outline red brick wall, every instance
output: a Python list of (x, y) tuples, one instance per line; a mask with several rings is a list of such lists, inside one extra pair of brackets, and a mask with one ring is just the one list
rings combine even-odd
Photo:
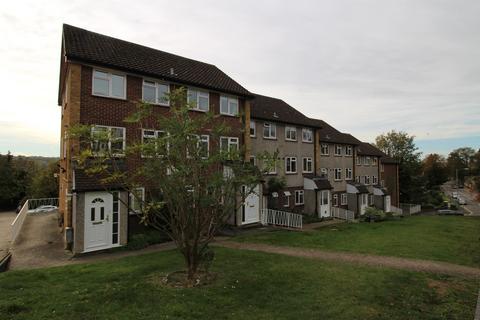
[(391, 196), (391, 204), (398, 207), (399, 205), (399, 187), (398, 174), (397, 169), (398, 171), (398, 165), (394, 164), (384, 164), (384, 171), (381, 176), (381, 179), (384, 180), (384, 185), (387, 189), (389, 192)]

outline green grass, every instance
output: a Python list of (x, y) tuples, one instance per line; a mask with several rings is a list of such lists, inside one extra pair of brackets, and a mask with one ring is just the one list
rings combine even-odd
[(335, 251), (344, 251), (413, 258), (443, 261), (458, 264), (480, 267), (480, 217), (425, 216), (414, 216), (398, 220), (377, 223), (341, 224), (323, 227), (312, 232), (278, 231), (257, 233), (236, 237), (235, 241), (264, 243), (276, 245), (312, 248)]
[(182, 262), (178, 254), (173, 251), (126, 258), (115, 261), (27, 271), (13, 271), (0, 274), (0, 319), (222, 319), (458, 319), (473, 319), (478, 284), (474, 281), (451, 277), (395, 270), (328, 263), (278, 255), (218, 248), (213, 270), (218, 273), (218, 280), (207, 286), (190, 289), (169, 288), (152, 283), (152, 278), (181, 268)]

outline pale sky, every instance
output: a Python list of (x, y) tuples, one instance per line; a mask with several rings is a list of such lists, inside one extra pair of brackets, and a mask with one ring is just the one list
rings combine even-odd
[(252, 92), (281, 98), (307, 115), (323, 119), (341, 131), (348, 132), (365, 141), (373, 141), (376, 136), (392, 129), (405, 131), (416, 136), (421, 151), (447, 153), (454, 147), (469, 146), (480, 149), (480, 0), (419, 0), (243, 1), (25, 1), (3, 1), (0, 10), (0, 27), (2, 38), (0, 49), (0, 86), (3, 98), (0, 104), (0, 153), (59, 156), (60, 109), (57, 105), (58, 80), (62, 22), (198, 60), (214, 64)]

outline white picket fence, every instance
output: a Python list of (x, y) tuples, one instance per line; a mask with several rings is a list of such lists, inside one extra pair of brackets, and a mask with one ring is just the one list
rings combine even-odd
[(403, 215), (403, 210), (399, 208), (392, 205), (390, 207), (390, 211), (394, 213), (399, 215)]
[(14, 220), (11, 224), (10, 226), (11, 232), (11, 242), (13, 243), (16, 239), (18, 235), (19, 234), (29, 210), (29, 200), (27, 200), (24, 204)]
[(421, 211), (421, 205), (417, 204), (412, 204), (400, 203), (400, 208), (401, 206), (404, 215), (410, 215), (415, 214)]
[(260, 220), (263, 225), (271, 225), (282, 226), (290, 228), (297, 228), (301, 229), (303, 226), (302, 220), (303, 216), (299, 214), (271, 209), (262, 209), (260, 213)]
[(335, 218), (349, 221), (353, 221), (355, 217), (355, 215), (353, 211), (347, 210), (343, 208), (337, 207), (332, 207), (331, 210), (331, 216)]
[(36, 209), (41, 206), (48, 205), (54, 206), (58, 207), (59, 203), (59, 198), (39, 198), (37, 199), (29, 199), (28, 202), (29, 203), (28, 210), (32, 210)]

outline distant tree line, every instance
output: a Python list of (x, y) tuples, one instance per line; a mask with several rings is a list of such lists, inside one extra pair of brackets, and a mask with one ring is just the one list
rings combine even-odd
[(418, 203), (424, 205), (438, 206), (444, 200), (440, 191), (440, 186), (449, 180), (456, 181), (458, 176), (458, 183), (463, 185), (466, 176), (478, 177), (474, 179), (478, 191), (480, 188), (480, 150), (476, 151), (469, 147), (458, 148), (449, 153), (448, 158), (435, 153), (429, 154), (422, 158), (422, 153), (418, 149), (414, 141), (415, 137), (405, 132), (392, 131), (376, 137), (376, 146), (390, 156), (399, 162), (400, 197), (400, 201), (406, 203)]
[(5, 155), (0, 154), (0, 210), (8, 210), (16, 208), (22, 202), (28, 198), (37, 198), (58, 197), (58, 179), (56, 174), (58, 171), (58, 160), (54, 158), (14, 156), (9, 153)]

